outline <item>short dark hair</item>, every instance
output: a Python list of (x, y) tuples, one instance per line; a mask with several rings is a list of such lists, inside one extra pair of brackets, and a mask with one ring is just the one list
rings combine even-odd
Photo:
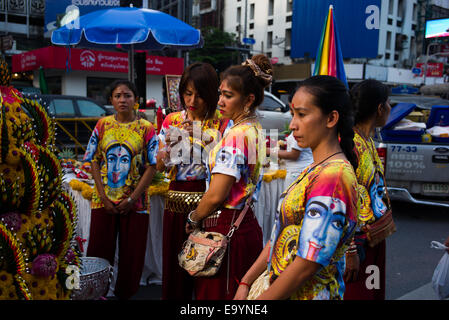
[(136, 86), (135, 85), (135, 84), (128, 80), (122, 79), (117, 79), (119, 80), (115, 80), (110, 86), (110, 89), (108, 93), (107, 100), (109, 101), (112, 97), (113, 92), (118, 86), (123, 85), (127, 86), (133, 93), (136, 99), (139, 97), (138, 91)]
[(208, 63), (197, 62), (190, 65), (185, 69), (179, 83), (179, 90), (178, 88), (181, 103), (184, 108), (185, 106), (185, 102), (183, 98), (183, 95), (187, 89), (187, 85), (191, 82), (201, 98), (203, 99), (207, 106), (207, 118), (211, 119), (214, 117), (218, 101), (218, 93), (219, 83), (218, 76), (214, 68)]
[(355, 111), (355, 124), (363, 122), (369, 119), (375, 115), (380, 104), (383, 105), (387, 102), (390, 94), (390, 90), (388, 86), (377, 80), (372, 79), (368, 79), (354, 85), (350, 91), (352, 103)]

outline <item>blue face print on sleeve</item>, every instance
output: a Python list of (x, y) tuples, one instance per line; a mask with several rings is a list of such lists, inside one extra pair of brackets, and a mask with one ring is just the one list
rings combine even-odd
[(83, 156), (83, 161), (92, 161), (92, 160), (97, 149), (98, 143), (98, 135), (96, 130), (94, 130), (90, 138), (84, 157)]
[(319, 263), (324, 266), (328, 265), (341, 239), (346, 220), (345, 216), (346, 206), (344, 202), (339, 199), (326, 196), (317, 196), (310, 199), (307, 203), (300, 236), (298, 255), (305, 259)]

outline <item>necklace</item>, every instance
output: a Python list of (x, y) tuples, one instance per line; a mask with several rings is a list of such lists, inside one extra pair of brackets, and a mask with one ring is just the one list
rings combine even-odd
[[(298, 184), (311, 172), (318, 166), (320, 165), (329, 159), (338, 154), (342, 153), (344, 152), (341, 151), (334, 153), (318, 163), (312, 167), (298, 180), (285, 191), (283, 193), (281, 196), (281, 199), (286, 196), (289, 192), (291, 190)], [(283, 201), (279, 201), (280, 204)]]
[(255, 116), (246, 117), (242, 119), (233, 125), (230, 129), (234, 128), (235, 127), (240, 124), (246, 120), (254, 119), (258, 117), (254, 115)]

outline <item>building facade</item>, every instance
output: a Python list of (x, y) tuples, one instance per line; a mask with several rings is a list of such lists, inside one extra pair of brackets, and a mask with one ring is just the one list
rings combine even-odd
[[(349, 82), (356, 82), (368, 77), (373, 77), (391, 84), (407, 83), (420, 86), (422, 80), (413, 75), (411, 70), (418, 62), (422, 61), (428, 42), (424, 37), (426, 20), (439, 18), (448, 17), (449, 0), (381, 0), (379, 27), (378, 56), (374, 58), (345, 59), (345, 67)], [(225, 0), (223, 10), (224, 31), (234, 33), (242, 42), (244, 38), (253, 38), (256, 42), (251, 47), (251, 54), (263, 53), (270, 57), (275, 66), (277, 85), (281, 92), (289, 89), (292, 85), (286, 86), (278, 85), (283, 82), (293, 82), (304, 78), (310, 75), (313, 69), (313, 62), (306, 58), (300, 59), (290, 59), (293, 6), (293, 0)], [(310, 68), (300, 69), (297, 65), (310, 63)], [(439, 82), (443, 79), (431, 79), (425, 80), (431, 83)], [(291, 78), (296, 74), (296, 79)]]

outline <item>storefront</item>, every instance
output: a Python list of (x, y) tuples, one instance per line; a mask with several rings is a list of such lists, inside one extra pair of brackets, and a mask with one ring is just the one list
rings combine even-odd
[[(43, 67), (49, 93), (56, 94), (85, 96), (95, 99), (104, 104), (108, 104), (106, 97), (109, 85), (116, 79), (128, 79), (128, 54), (124, 52), (100, 51), (86, 49), (68, 48), (51, 46), (12, 56), (12, 72), (15, 73), (32, 71), (34, 75), (33, 82), (34, 87), (39, 87), (39, 67)], [(163, 97), (163, 84), (166, 75), (181, 75), (184, 68), (184, 59), (180, 58), (153, 56), (146, 54), (146, 94), (147, 100), (152, 99), (156, 100), (157, 106), (162, 105)]]

